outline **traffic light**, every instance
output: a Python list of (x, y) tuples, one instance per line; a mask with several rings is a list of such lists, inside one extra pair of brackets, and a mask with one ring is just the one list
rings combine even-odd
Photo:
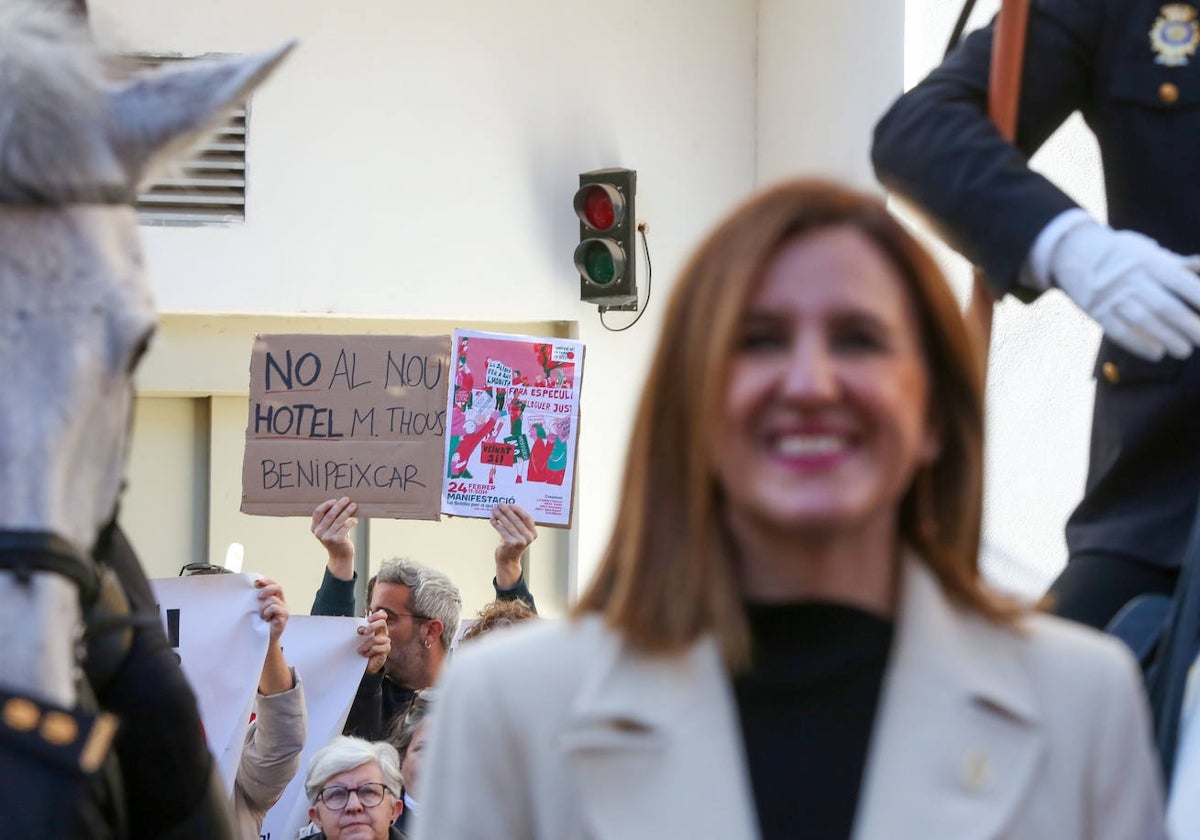
[(580, 221), (580, 242), (574, 252), (574, 261), (580, 276), (580, 296), (582, 301), (608, 307), (636, 308), (636, 221), (634, 209), (636, 186), (636, 171), (627, 169), (611, 168), (582, 173), (579, 177), (580, 185), (574, 196), (574, 210)]

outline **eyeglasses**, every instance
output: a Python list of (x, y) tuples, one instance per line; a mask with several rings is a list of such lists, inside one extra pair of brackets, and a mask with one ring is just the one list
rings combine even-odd
[(213, 574), (226, 574), (231, 573), (226, 567), (200, 562), (195, 562), (184, 565), (180, 570), (179, 576), (183, 576)]
[(391, 610), (386, 607), (378, 607), (374, 610), (368, 608), (365, 613), (364, 617), (370, 619), (372, 612), (384, 611), (386, 620), (389, 623), (406, 616), (411, 618), (415, 621), (431, 621), (432, 617), (414, 613), (398, 613)]
[(333, 811), (343, 811), (348, 804), (351, 792), (356, 794), (363, 808), (371, 808), (377, 806), (383, 801), (386, 794), (392, 792), (382, 783), (363, 783), (355, 789), (349, 789), (343, 786), (337, 785), (324, 788), (317, 794), (317, 800)]

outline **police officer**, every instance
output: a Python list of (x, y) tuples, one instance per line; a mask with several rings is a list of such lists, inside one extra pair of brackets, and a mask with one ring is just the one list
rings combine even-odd
[[(1016, 145), (1006, 142), (987, 119), (986, 106), (993, 25), (974, 33), (919, 85), (899, 99), (877, 125), (872, 158), (879, 178), (888, 188), (923, 209), (954, 248), (983, 269), (994, 292), (1029, 300), (1052, 286), (1060, 289), (1102, 326), (1088, 476), (1084, 497), (1067, 522), (1069, 563), (1051, 588), (1060, 614), (1102, 627), (1134, 594), (1172, 591), (1200, 494), (1200, 355), (1192, 352), (1200, 340), (1200, 280), (1195, 273), (1200, 245), (1200, 16), (1195, 5), (1154, 0), (1031, 0)], [(1098, 223), (1052, 183), (1027, 167), (1027, 158), (1074, 111), (1079, 111), (1100, 142), (1110, 223)]]

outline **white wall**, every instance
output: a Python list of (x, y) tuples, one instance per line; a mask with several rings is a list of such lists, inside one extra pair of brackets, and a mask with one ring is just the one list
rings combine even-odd
[[(251, 103), (249, 215), (244, 225), (225, 228), (145, 229), (148, 259), (162, 311), (367, 314), (383, 318), (504, 321), (571, 320), (587, 347), (576, 527), (579, 578), (588, 577), (607, 535), (633, 406), (673, 273), (706, 228), (754, 186), (756, 5), (752, 0), (616, 0), (601, 7), (584, 0), (461, 0), (453, 3), (365, 0), (350, 6), (305, 0), (91, 0), (93, 27), (105, 42), (129, 50), (193, 53), (260, 50), (295, 35), (302, 45)], [(639, 171), (637, 215), (648, 221), (656, 298), (639, 326), (625, 333), (606, 333), (598, 324), (596, 307), (580, 303), (571, 257), (578, 235), (571, 202), (579, 171), (622, 165)], [(629, 318), (614, 312), (609, 321), (620, 325)]]
[(878, 117), (899, 92), (905, 45), (903, 39), (904, 3), (878, 0), (841, 0), (837, 2), (798, 2), (794, 0), (759, 0), (759, 82), (757, 163), (759, 184), (796, 174), (819, 174), (835, 177), (864, 189), (879, 189), (869, 162), (871, 131)]

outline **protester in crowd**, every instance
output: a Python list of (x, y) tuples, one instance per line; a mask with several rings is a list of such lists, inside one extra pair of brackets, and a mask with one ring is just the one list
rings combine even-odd
[(1002, 601), (985, 589), (977, 567), (981, 513), (983, 417), (982, 376), (959, 310), (935, 263), (878, 200), (825, 182), (799, 181), (757, 194), (720, 224), (689, 261), (673, 291), (636, 418), (612, 535), (598, 572), (569, 622), (535, 622), (462, 648), (442, 679), (423, 768), (417, 840), (476, 838), (827, 838), (866, 840), (981, 837), (1117, 840), (1163, 838), (1162, 797), (1137, 670), (1123, 645), (1094, 631)]
[[(281, 585), (271, 579), (260, 577), (254, 581), (260, 606), (259, 617), (269, 626), (269, 639), (255, 699), (253, 715), (245, 734), (243, 748), (234, 782), (232, 805), (238, 836), (247, 840), (258, 840), (266, 812), (275, 804), (299, 769), (300, 757), (307, 735), (307, 713), (301, 680), (284, 656), (281, 639), (290, 615)], [(229, 574), (225, 567), (204, 563), (194, 563), (182, 567), (181, 576)]]
[[(945, 61), (891, 107), (876, 126), (872, 157), (881, 182), (920, 210), (956, 250), (981, 267), (994, 293), (1029, 301), (1056, 287), (1104, 330), (1096, 362), (1089, 465), (1084, 495), (1065, 524), (1069, 561), (1050, 589), (1055, 613), (1102, 628), (1136, 595), (1173, 593), (1200, 497), (1200, 317), (1200, 230), (1194, 221), (1200, 206), (1200, 156), (1194, 154), (1200, 111), (1196, 106), (1199, 30), (1195, 3), (1040, 0), (1030, 5), (1015, 143), (1006, 142), (987, 116), (995, 23), (972, 33)], [(1073, 113), (1080, 112), (1098, 141), (1107, 197), (1107, 224), (1093, 218), (1060, 188), (1028, 164), (1035, 151)]]
[(370, 742), (356, 738), (339, 736), (316, 752), (311, 759), (305, 781), (305, 791), (310, 804), (309, 817), (321, 831), (312, 837), (323, 840), (403, 840), (404, 835), (392, 825), (403, 807), (400, 797), (401, 781), (398, 756), (394, 747), (385, 742)]
[[(386, 562), (368, 584), (369, 617), (372, 622), (385, 621), (391, 647), (385, 662), (378, 668), (369, 665), (351, 707), (344, 733), (373, 740), (386, 738), (391, 721), (405, 711), (415, 691), (434, 684), (457, 631), (461, 610), (460, 591), (444, 573), (419, 563), (397, 559)], [(354, 549), (351, 531), (356, 523), (356, 504), (346, 497), (321, 503), (313, 512), (312, 532), (327, 549), (328, 557), (324, 578), (314, 602), (312, 614), (353, 615)], [(538, 534), (532, 518), (522, 507), (504, 504), (493, 510), (490, 520), (501, 539), (494, 556), (496, 573), (493, 582), (498, 599), (519, 599), (533, 605), (533, 597), (525, 583), (519, 559)]]
[(290, 616), (282, 589), (275, 581), (260, 577), (255, 583), (260, 603), (259, 617), (269, 625), (269, 642), (255, 700), (254, 717), (249, 724), (235, 780), (233, 798), (234, 813), (239, 835), (246, 840), (258, 840), (266, 812), (274, 805), (299, 769), (301, 752), (307, 735), (307, 713), (300, 678), (285, 659), (280, 639)]
[(480, 610), (476, 618), (467, 630), (463, 633), (460, 643), (478, 639), (497, 629), (514, 625), (527, 620), (537, 618), (537, 613), (522, 601), (497, 600), (490, 603)]
[(419, 792), (421, 761), (427, 745), (427, 719), (436, 689), (423, 689), (415, 694), (406, 712), (394, 721), (388, 739), (396, 748), (400, 758), (400, 765), (403, 782), (403, 809), (395, 825), (403, 832), (411, 831), (412, 820), (419, 814)]

